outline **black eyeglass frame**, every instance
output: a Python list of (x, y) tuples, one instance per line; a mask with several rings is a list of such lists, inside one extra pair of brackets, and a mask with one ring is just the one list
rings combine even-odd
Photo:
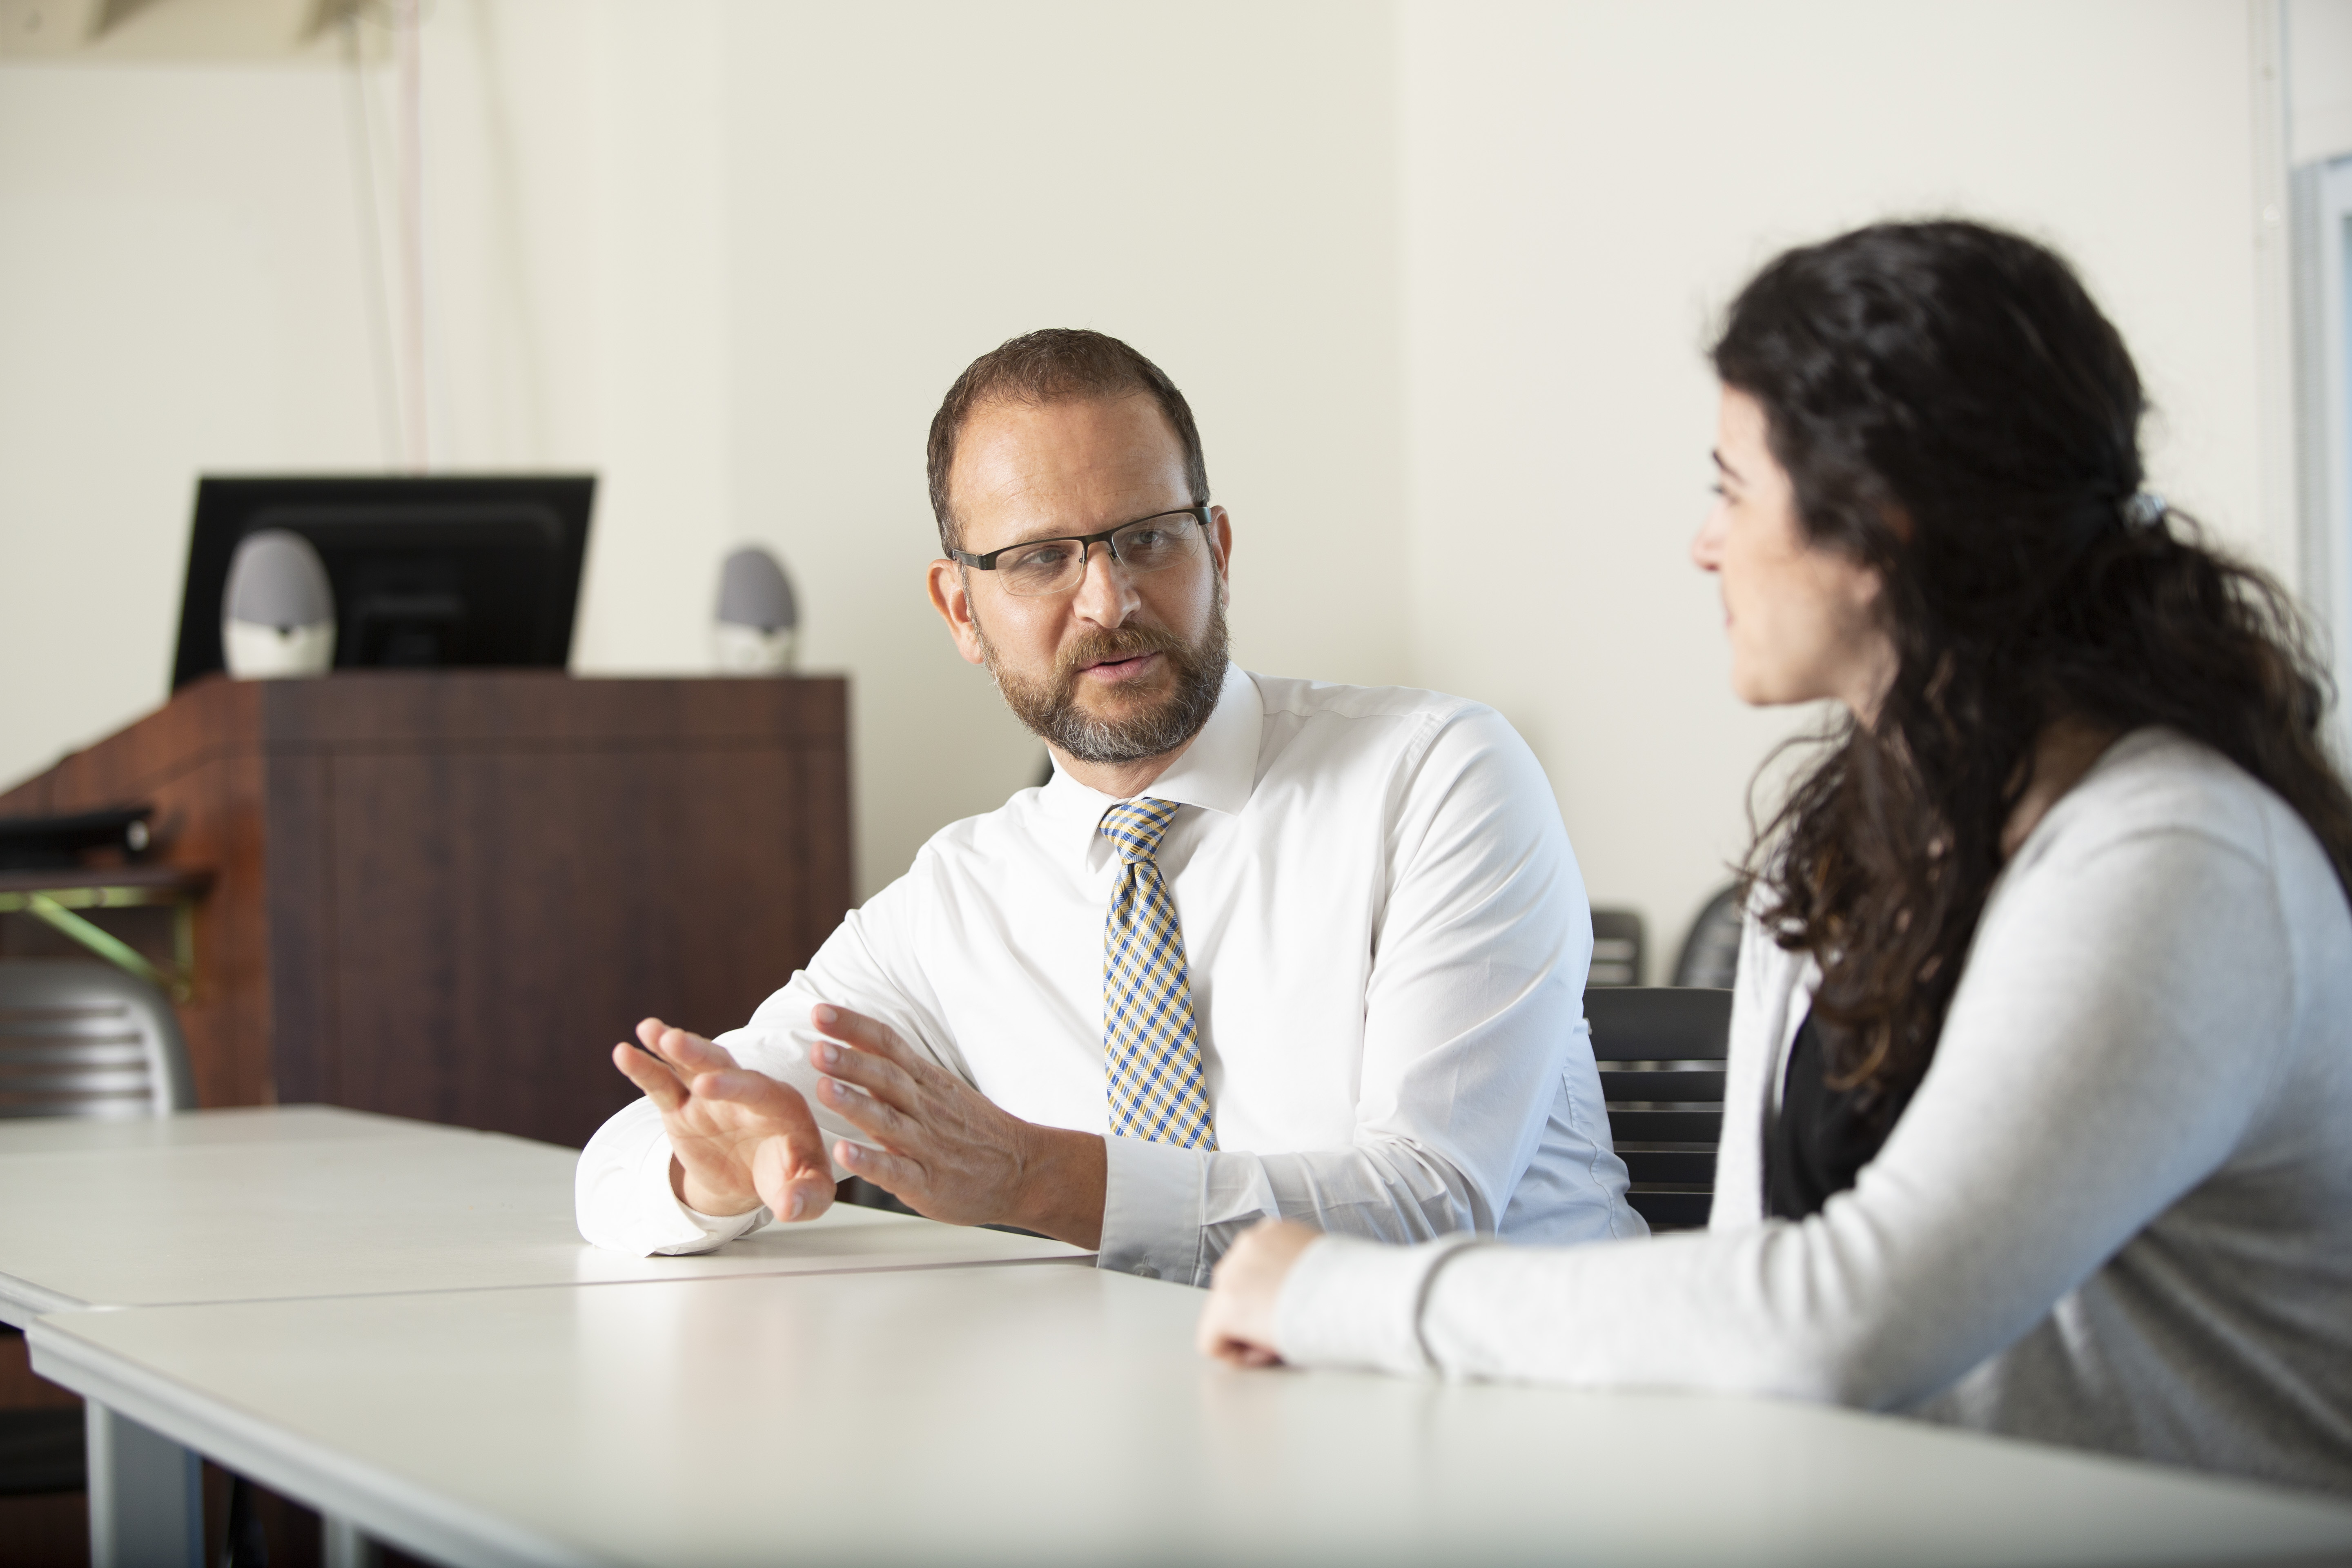
[(999, 556), (1014, 552), (1053, 543), (1078, 543), (1082, 559), (1089, 557), (1093, 544), (1103, 543), (1114, 561), (1123, 564), (1113, 542), (1115, 534), (1160, 517), (1188, 515), (1206, 531), (1212, 525), (1213, 507), (1207, 502), (1197, 505), (1159, 510), (1124, 522), (1110, 530), (1082, 536), (1051, 536), (1021, 541), (983, 554), (976, 554), (950, 546), (950, 556), (961, 564), (985, 571), (996, 571)]

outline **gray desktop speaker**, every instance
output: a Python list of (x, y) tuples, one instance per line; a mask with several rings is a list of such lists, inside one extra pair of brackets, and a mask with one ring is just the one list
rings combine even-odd
[(323, 675), (332, 667), (336, 632), (333, 596), (328, 575), (316, 550), (301, 535), (284, 530), (261, 530), (244, 537), (232, 556), (223, 604), (222, 638), (225, 667), (236, 679), (262, 679)]
[(776, 558), (763, 547), (747, 546), (730, 552), (722, 565), (713, 639), (714, 661), (721, 674), (772, 675), (790, 672), (795, 661), (798, 622), (797, 605), (792, 585)]

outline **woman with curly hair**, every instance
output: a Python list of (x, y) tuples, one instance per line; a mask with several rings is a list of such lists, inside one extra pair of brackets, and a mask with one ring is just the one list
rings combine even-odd
[(1720, 497), (1692, 551), (1720, 584), (1737, 693), (1756, 705), (1833, 700), (1845, 716), (1752, 851), (1714, 1208), (1707, 1230), (1554, 1251), (1457, 1239), (1407, 1250), (1264, 1226), (1227, 1256), (1202, 1325), (1204, 1348), (1229, 1360), (1782, 1395), (1893, 1410), (1978, 1428), (2331, 1489), (2352, 1488), (2352, 800), (2321, 739), (2328, 689), (2285, 596), (2142, 486), (2142, 388), (2126, 348), (2063, 259), (2027, 239), (1967, 222), (1881, 225), (1782, 255), (1740, 292), (1712, 356), (1721, 384)]

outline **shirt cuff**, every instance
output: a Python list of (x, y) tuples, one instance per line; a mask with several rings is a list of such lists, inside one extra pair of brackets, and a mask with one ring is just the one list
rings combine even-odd
[(711, 1250), (769, 1222), (770, 1211), (764, 1206), (732, 1216), (713, 1216), (692, 1209), (677, 1197), (669, 1177), (673, 1152), (666, 1137), (656, 1138), (646, 1152), (637, 1180), (648, 1256), (693, 1254)]
[(1097, 1267), (1204, 1288), (1207, 1282), (1202, 1246), (1207, 1151), (1111, 1134), (1106, 1138), (1107, 1184)]
[(1276, 1348), (1285, 1362), (1302, 1367), (1358, 1367), (1404, 1374), (1423, 1373), (1433, 1368), (1420, 1330), (1421, 1313), (1433, 1275), (1453, 1255), (1481, 1239), (1459, 1234), (1408, 1248), (1327, 1235), (1312, 1243), (1297, 1258), (1276, 1302)]

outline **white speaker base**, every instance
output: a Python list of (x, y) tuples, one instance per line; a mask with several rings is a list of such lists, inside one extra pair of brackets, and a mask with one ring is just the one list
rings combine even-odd
[(797, 649), (796, 628), (782, 628), (770, 634), (755, 627), (720, 621), (714, 625), (712, 642), (715, 669), (722, 675), (763, 676), (787, 674), (795, 667)]
[(324, 676), (332, 667), (336, 629), (332, 623), (283, 629), (230, 619), (223, 622), (223, 644), (226, 665), (230, 674), (239, 679)]

